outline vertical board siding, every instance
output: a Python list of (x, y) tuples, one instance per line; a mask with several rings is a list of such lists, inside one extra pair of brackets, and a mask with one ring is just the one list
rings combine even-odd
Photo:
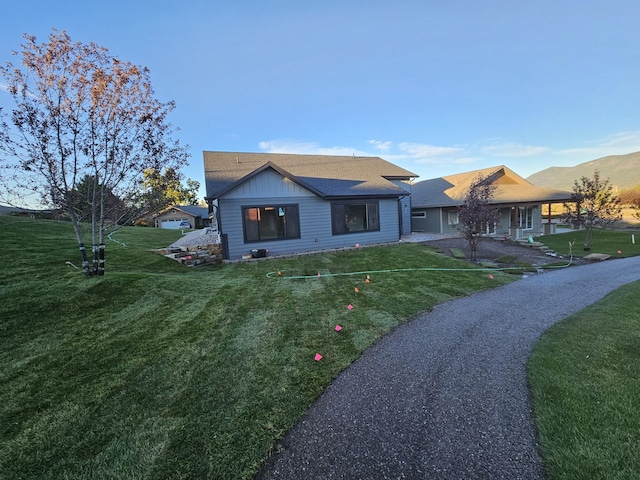
[(243, 183), (225, 195), (225, 199), (258, 198), (268, 198), (290, 196), (294, 197), (313, 196), (315, 195), (294, 182), (284, 177), (272, 170), (266, 170)]

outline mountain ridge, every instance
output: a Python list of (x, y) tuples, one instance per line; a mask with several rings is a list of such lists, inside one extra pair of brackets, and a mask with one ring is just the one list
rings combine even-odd
[(608, 178), (611, 184), (619, 189), (630, 188), (640, 183), (640, 151), (627, 154), (607, 156), (581, 163), (572, 167), (549, 167), (533, 174), (525, 179), (537, 186), (553, 188), (569, 191), (573, 190), (574, 182), (584, 176), (592, 179), (595, 170), (599, 171), (602, 178)]

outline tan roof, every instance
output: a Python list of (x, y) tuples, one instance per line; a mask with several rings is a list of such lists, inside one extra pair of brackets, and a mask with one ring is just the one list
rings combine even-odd
[(418, 182), (412, 186), (412, 207), (425, 207), (458, 206), (463, 203), (472, 183), (481, 176), (487, 179), (496, 186), (493, 196), (493, 204), (540, 203), (557, 203), (570, 200), (571, 192), (535, 186), (505, 166), (497, 166)]
[(339, 156), (262, 153), (223, 152), (203, 151), (207, 198), (217, 198), (265, 168), (272, 168), (287, 177), (323, 197), (340, 196), (384, 195), (395, 196), (408, 193), (390, 181), (394, 179), (412, 179), (418, 175), (377, 157)]

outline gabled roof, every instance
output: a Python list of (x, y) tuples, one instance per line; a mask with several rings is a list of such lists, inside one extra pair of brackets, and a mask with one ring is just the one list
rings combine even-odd
[(493, 204), (536, 203), (557, 203), (567, 201), (571, 198), (571, 192), (535, 186), (505, 166), (497, 166), (418, 182), (412, 186), (412, 207), (436, 207), (459, 206), (463, 204), (471, 185), (480, 175), (496, 186), (493, 196)]
[(158, 215), (162, 214), (170, 210), (175, 209), (192, 216), (196, 217), (207, 218), (208, 216), (208, 208), (206, 207), (194, 205), (173, 205), (160, 211)]
[(324, 198), (335, 197), (368, 196), (392, 196), (407, 195), (406, 191), (394, 184), (391, 180), (397, 179), (408, 180), (418, 175), (377, 157), (369, 157), (259, 153), (219, 152), (203, 151), (206, 188), (208, 198), (218, 198), (266, 169), (271, 169), (317, 195)]

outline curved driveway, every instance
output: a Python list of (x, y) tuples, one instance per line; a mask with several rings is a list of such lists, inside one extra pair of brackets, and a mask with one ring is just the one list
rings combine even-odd
[(282, 448), (264, 466), (258, 477), (272, 479), (544, 479), (544, 468), (538, 450), (525, 369), (529, 355), (539, 336), (553, 324), (597, 301), (619, 286), (640, 279), (640, 256), (603, 262), (544, 273), (440, 305), (384, 337), (341, 374), (282, 442)]

